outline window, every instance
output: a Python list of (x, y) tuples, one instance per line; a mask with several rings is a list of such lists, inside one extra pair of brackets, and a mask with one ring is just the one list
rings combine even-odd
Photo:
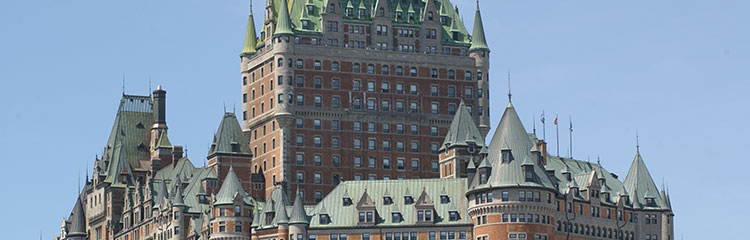
[(304, 68), (303, 61), (302, 59), (297, 59), (296, 62), (296, 68), (298, 69), (302, 69)]
[(332, 120), (331, 123), (331, 129), (334, 130), (339, 130), (339, 120)]
[(297, 172), (296, 179), (297, 179), (297, 183), (304, 183), (304, 172)]
[(419, 142), (415, 140), (416, 141), (411, 141), (411, 152), (415, 153), (419, 152)]
[(416, 102), (411, 102), (410, 105), (410, 112), (413, 113), (417, 113), (419, 110), (418, 103)]
[(351, 90), (356, 91), (361, 91), (361, 82), (358, 80), (354, 80), (353, 83), (353, 89)]
[(392, 213), (392, 223), (396, 223), (401, 222), (401, 214), (399, 213)]
[(419, 171), (419, 160), (417, 159), (412, 159), (411, 162), (411, 170), (414, 171)]
[(431, 113), (434, 114), (438, 114), (439, 112), (439, 108), (438, 103), (431, 103)]
[(361, 168), (362, 166), (362, 158), (359, 156), (355, 156), (354, 159), (354, 167), (357, 168)]
[(340, 108), (340, 98), (341, 97), (335, 96), (332, 97), (331, 106), (334, 108)]
[(322, 160), (322, 156), (318, 154), (314, 155), (314, 165), (317, 166), (321, 166)]
[(340, 147), (340, 141), (339, 137), (332, 137), (331, 142), (331, 146), (332, 148), (337, 149)]
[(329, 32), (338, 32), (338, 22), (334, 21), (327, 21), (326, 26), (326, 30)]
[(333, 155), (332, 158), (332, 166), (336, 167), (340, 166), (341, 161), (340, 160), (340, 156), (338, 155)]
[(390, 101), (388, 100), (382, 100), (381, 103), (381, 107), (382, 111), (390, 111)]
[(438, 161), (431, 161), (431, 168), (432, 172), (439, 172), (439, 165)]
[(296, 138), (296, 145), (299, 146), (304, 146), (304, 136), (302, 135), (297, 135)]
[(319, 60), (315, 60), (314, 63), (314, 70), (321, 70), (321, 61)]
[(396, 101), (396, 111), (399, 112), (403, 112), (404, 110), (404, 102), (399, 100), (400, 101)]
[(383, 140), (382, 143), (382, 151), (391, 151), (390, 142), (390, 140)]
[(410, 87), (410, 93), (414, 95), (417, 95), (418, 93), (418, 89), (417, 84), (411, 84)]
[(403, 158), (399, 158), (398, 160), (397, 158), (397, 170), (405, 170), (405, 160)]
[(322, 79), (319, 77), (315, 77), (314, 80), (314, 88), (318, 88), (318, 89), (322, 87)]
[(448, 78), (452, 80), (455, 79), (455, 71), (453, 70), (449, 70), (448, 73)]
[(303, 128), (304, 126), (304, 120), (301, 118), (297, 118), (295, 119), (296, 127), (297, 128)]
[(374, 74), (375, 72), (374, 68), (375, 70), (375, 68), (373, 64), (368, 64), (367, 67), (367, 73), (370, 74)]
[(376, 140), (374, 139), (368, 139), (368, 150), (376, 150)]
[(367, 84), (367, 91), (370, 92), (374, 92), (375, 90), (375, 82), (373, 81), (368, 81)]
[(323, 195), (321, 191), (315, 191), (314, 194), (314, 201), (317, 203), (321, 201), (322, 199), (322, 195)]
[(358, 63), (354, 63), (352, 67), (352, 72), (356, 73), (360, 73), (361, 71), (361, 65)]
[(354, 143), (353, 145), (354, 149), (361, 149), (361, 138), (356, 138), (354, 139)]
[(410, 76), (412, 77), (416, 77), (417, 75), (417, 69), (415, 67), (411, 67), (413, 68), (410, 68)]
[(438, 96), (439, 94), (439, 89), (438, 85), (431, 85), (431, 86), (430, 90), (431, 89), (430, 93), (431, 91), (431, 96)]
[(302, 76), (297, 76), (296, 79), (296, 87), (304, 87), (304, 77)]
[(438, 70), (434, 68), (430, 70), (430, 74), (431, 78), (438, 78)]
[[(331, 82), (331, 87), (333, 90), (337, 90), (340, 89), (340, 80), (338, 79), (332, 79)], [(338, 69), (338, 68), (339, 67), (335, 68)]]
[(317, 184), (321, 184), (322, 182), (322, 174), (320, 173), (315, 173), (314, 176), (314, 183)]
[(464, 96), (467, 98), (472, 98), (473, 96), (473, 88), (469, 87), (467, 87), (463, 90), (465, 90)]
[(321, 107), (322, 105), (322, 96), (318, 95), (314, 96), (314, 103), (315, 107)]

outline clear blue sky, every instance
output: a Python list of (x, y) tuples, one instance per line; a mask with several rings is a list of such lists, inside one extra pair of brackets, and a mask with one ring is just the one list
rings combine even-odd
[[(731, 239), (746, 235), (749, 192), (747, 173), (750, 166), (743, 152), (747, 145), (750, 91), (750, 2), (741, 0), (701, 1), (686, 0), (638, 1), (597, 1), (483, 0), (484, 22), (492, 52), (491, 79), (493, 128), (506, 104), (506, 70), (512, 70), (514, 103), (530, 131), (532, 119), (545, 110), (549, 120), (554, 113), (561, 114), (561, 152), (567, 152), (567, 116), (574, 118), (574, 157), (583, 158), (601, 156), (604, 167), (624, 177), (634, 156), (636, 128), (640, 134), (641, 152), (658, 186), (663, 180), (669, 183), (672, 203), (676, 213), (676, 236), (688, 239)], [(210, 1), (163, 0), (103, 1), (4, 0), (0, 2), (0, 151), (3, 157), (0, 184), (2, 190), (0, 228), (7, 239), (35, 239), (41, 229), (46, 240), (59, 231), (60, 220), (72, 210), (78, 179), (105, 145), (121, 94), (121, 77), (125, 71), (127, 94), (148, 94), (148, 77), (168, 90), (167, 105), (171, 142), (186, 145), (193, 163), (202, 166), (212, 134), (218, 125), (225, 102), (228, 110), (240, 102), (239, 54), (247, 21), (248, 0)], [(468, 29), (473, 29), (474, 0), (456, 0)], [(261, 23), (263, 0), (255, 0), (256, 22)], [(553, 139), (554, 128), (547, 124), (547, 139)]]

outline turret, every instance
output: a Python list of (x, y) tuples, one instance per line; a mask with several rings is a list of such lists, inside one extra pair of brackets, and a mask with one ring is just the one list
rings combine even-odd
[(490, 124), (489, 111), (490, 107), (489, 94), (489, 72), (490, 58), (489, 54), (490, 50), (487, 44), (478, 0), (477, 5), (474, 24), (471, 41), (471, 46), (469, 50), (469, 55), (475, 59), (475, 64), (476, 68), (475, 75), (472, 79), (476, 79), (478, 88), (477, 91), (478, 103), (476, 107), (477, 116), (479, 119), (479, 128), (482, 135), (486, 137), (490, 129)]
[(256, 31), (252, 9), (252, 3), (250, 9), (246, 31), (246, 33), (242, 51), (240, 55), (242, 57), (250, 56), (256, 53), (257, 39)]
[(292, 211), (291, 216), (289, 220), (289, 234), (299, 235), (306, 236), (307, 234), (307, 227), (309, 223), (305, 209), (303, 203), (303, 197), (299, 189), (298, 189), (293, 206), (292, 207)]

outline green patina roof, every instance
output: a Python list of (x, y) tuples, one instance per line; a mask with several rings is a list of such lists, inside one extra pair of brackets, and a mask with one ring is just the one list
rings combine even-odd
[[(272, 0), (272, 10), (275, 17), (276, 25), (273, 35), (284, 34), (301, 34), (318, 35), (322, 33), (321, 16), (326, 11), (320, 7), (325, 5), (323, 0)], [(456, 9), (450, 6), (452, 5), (449, 0), (436, 0), (434, 3), (436, 7), (440, 9), (440, 15), (448, 17), (448, 24), (442, 26), (443, 32), (441, 41), (445, 44), (450, 45), (470, 46), (471, 42), (468, 32)], [(428, 2), (433, 0), (419, 0), (409, 3), (398, 1), (388, 1), (384, 3), (391, 12), (394, 19), (394, 24), (399, 24), (410, 27), (419, 27), (419, 19), (425, 19), (426, 11), (418, 11), (421, 9), (425, 9)], [(339, 6), (344, 6), (354, 9), (351, 17), (344, 14), (343, 19), (350, 22), (355, 21), (366, 24), (370, 22), (372, 12), (378, 2), (377, 0), (339, 0)], [(409, 4), (409, 9), (407, 10), (416, 14), (415, 18), (416, 24), (408, 24), (408, 17), (405, 13), (401, 19), (395, 19), (395, 12), (398, 11), (404, 12), (402, 4)], [(460, 39), (455, 41), (452, 38), (451, 30), (459, 33)], [(302, 20), (310, 20), (308, 29), (302, 29)], [(359, 11), (360, 7), (365, 8), (365, 16), (360, 16)], [(308, 14), (306, 8), (308, 5), (313, 6), (313, 12)], [(345, 8), (339, 11), (345, 13)]]
[[(213, 142), (210, 148), (208, 155), (209, 158), (218, 153), (243, 154), (250, 154), (251, 152), (248, 145), (248, 141), (245, 137), (238, 121), (234, 113), (225, 113), (214, 137)], [(235, 144), (237, 145), (236, 149), (231, 148)]]
[(168, 138), (166, 131), (162, 130), (160, 136), (159, 140), (157, 144), (157, 148), (170, 148), (173, 146)]
[(452, 146), (460, 146), (462, 147), (469, 146), (472, 141), (476, 146), (480, 148), (485, 146), (485, 142), (472, 117), (469, 113), (466, 106), (463, 101), (462, 101), (457, 110), (452, 121), (450, 128), (449, 128), (443, 143), (440, 148), (441, 151)]
[(469, 51), (490, 51), (486, 41), (485, 36), (482, 20), (481, 14), (478, 2), (477, 3), (477, 7), (475, 15), (475, 19), (472, 34), (472, 43)]
[[(642, 208), (666, 208), (664, 202), (640, 154), (638, 149), (623, 183), (625, 188), (631, 194), (633, 203), (640, 203)], [(646, 206), (646, 198), (653, 198), (655, 202), (655, 206)], [(638, 204), (634, 204), (634, 207), (638, 207)]]
[[(534, 144), (523, 126), (519, 117), (512, 104), (509, 102), (498, 125), (490, 143), (488, 156), (485, 159), (492, 167), (489, 179), (486, 184), (478, 185), (479, 178), (474, 178), (471, 186), (478, 188), (509, 187), (539, 187), (555, 189), (554, 185), (547, 176), (544, 167), (535, 163), (531, 150)], [(533, 181), (526, 182), (523, 169), (524, 164), (533, 166), (534, 176)], [(502, 161), (502, 150), (510, 150), (511, 154), (511, 161), (504, 163)]]
[(244, 190), (240, 181), (233, 169), (230, 165), (229, 171), (226, 176), (219, 191), (215, 197), (216, 198), (214, 203), (215, 205), (228, 204), (233, 204), (236, 195), (238, 195), (248, 204), (252, 204), (251, 198)]
[(182, 190), (183, 202), (187, 207), (187, 211), (191, 213), (200, 213), (208, 209), (210, 205), (199, 203), (197, 196), (205, 193), (202, 188), (202, 181), (205, 179), (218, 179), (213, 169), (208, 167), (196, 168), (189, 159), (183, 158), (178, 160), (174, 166), (171, 164), (159, 170), (156, 174), (154, 178), (157, 183), (152, 184), (152, 190), (155, 194), (154, 200), (157, 208), (161, 204), (162, 196), (174, 204), (177, 186), (177, 182), (188, 183)]
[[(276, 24), (273, 36), (280, 35), (292, 35), (295, 33), (291, 30), (293, 28), (289, 12), (289, 5), (287, 0), (280, 0), (282, 1), (278, 4), (279, 8), (277, 11)], [(293, 3), (299, 1), (292, 1)]]
[(290, 222), (292, 224), (296, 224), (301, 223), (305, 224), (309, 223), (307, 217), (308, 219), (304, 206), (302, 199), (303, 199), (303, 197), (298, 189), (295, 199), (294, 203), (292, 207), (292, 212), (289, 223)]
[(117, 173), (124, 171), (132, 172), (135, 169), (141, 169), (140, 161), (145, 161), (150, 159), (149, 148), (150, 127), (153, 123), (152, 104), (151, 98), (147, 96), (143, 96), (123, 95), (102, 159), (109, 162), (106, 170), (102, 169), (107, 176), (105, 182), (114, 184), (118, 183), (117, 178)]
[[(357, 203), (345, 207), (342, 203), (342, 199), (348, 195), (355, 201), (361, 200), (365, 193), (371, 198), (377, 213), (376, 226), (414, 226), (417, 222), (415, 207), (421, 201), (427, 206), (434, 205), (435, 215), (444, 217), (435, 219), (434, 225), (457, 225), (472, 224), (466, 213), (468, 204), (464, 195), (467, 187), (465, 179), (412, 179), (408, 180), (382, 180), (360, 181), (349, 181), (341, 183), (333, 190), (319, 203), (309, 211), (311, 228), (327, 228), (354, 227), (358, 226), (358, 216)], [(403, 221), (395, 223), (391, 222), (390, 214), (395, 210), (402, 214)], [(430, 199), (439, 199), (442, 191), (449, 197), (450, 201), (444, 204), (439, 202), (431, 203)], [(319, 219), (321, 214), (328, 214), (332, 223), (321, 225)], [(460, 217), (458, 221), (449, 221), (449, 211), (457, 211)], [(393, 199), (393, 204), (386, 205), (382, 199), (387, 193)], [(410, 196), (415, 199), (415, 203), (405, 205), (404, 196)], [(409, 188), (413, 190), (418, 189), (419, 196), (414, 196), (409, 193)]]
[(248, 17), (248, 21), (247, 26), (245, 38), (242, 51), (240, 56), (245, 56), (253, 54), (256, 52), (257, 42), (257, 38), (256, 31), (253, 14), (252, 11), (252, 6)]

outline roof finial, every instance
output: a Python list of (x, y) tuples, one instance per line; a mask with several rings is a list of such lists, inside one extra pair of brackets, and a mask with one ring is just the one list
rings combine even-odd
[(508, 70), (508, 94), (509, 104), (511, 101), (512, 96), (511, 89), (511, 74), (509, 68)]
[(153, 96), (152, 95), (152, 90), (151, 88), (152, 84), (152, 80), (151, 73), (149, 73), (149, 97)]
[(123, 71), (122, 78), (122, 94), (125, 95), (125, 74)]
[(637, 152), (639, 152), (639, 136), (637, 128), (636, 130), (636, 144)]
[(600, 162), (600, 157), (601, 156), (597, 155), (597, 164), (600, 165), (601, 165)]

